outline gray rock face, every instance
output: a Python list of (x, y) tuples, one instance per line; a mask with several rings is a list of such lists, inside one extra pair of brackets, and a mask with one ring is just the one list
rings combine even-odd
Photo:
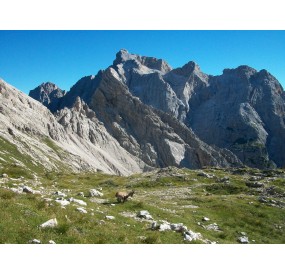
[(275, 78), (265, 70), (258, 71), (247, 66), (241, 66), (235, 69), (225, 69), (221, 76), (211, 76), (204, 74), (196, 63), (190, 62), (180, 68), (163, 70), (158, 67), (154, 69), (142, 63), (141, 57), (124, 52), (119, 52), (113, 66), (123, 81), (128, 87), (130, 92), (144, 103), (174, 116), (191, 128), (204, 141), (208, 144), (217, 146), (231, 151), (245, 164), (253, 167), (264, 168), (277, 166), (281, 167), (285, 165), (285, 159), (283, 142), (285, 137), (285, 98), (283, 88)]
[[(22, 154), (28, 156), (35, 165), (41, 165), (50, 170), (57, 170), (62, 167), (77, 171), (87, 170), (92, 171), (100, 170), (107, 173), (112, 174), (128, 175), (132, 173), (141, 172), (147, 165), (142, 161), (129, 153), (121, 147), (117, 140), (110, 135), (104, 126), (96, 117), (95, 113), (85, 104), (78, 98), (73, 104), (72, 108), (65, 108), (53, 114), (44, 106), (30, 97), (17, 90), (2, 80), (0, 80), (0, 137), (17, 147), (18, 151)], [(9, 130), (13, 130), (13, 135)], [(17, 161), (21, 161), (21, 157)]]
[(198, 168), (206, 165), (211, 166), (230, 166), (232, 162), (238, 162), (232, 155), (225, 152), (220, 152), (210, 147), (206, 144), (200, 141), (192, 131), (164, 112), (159, 112), (144, 104), (137, 98), (133, 96), (118, 74), (113, 68), (109, 68), (104, 73), (100, 84), (94, 94), (89, 105), (100, 121), (102, 121), (110, 134), (117, 139), (121, 146), (133, 155), (137, 156), (145, 163), (153, 167), (179, 166), (191, 168)]
[(179, 114), (179, 108), (184, 108), (183, 103), (179, 100), (170, 86), (163, 78), (163, 75), (171, 71), (171, 67), (163, 60), (154, 58), (141, 56), (129, 53), (125, 50), (121, 50), (117, 55), (112, 67), (117, 73), (119, 77), (125, 85), (127, 85), (130, 92), (141, 100), (145, 104), (172, 114), (177, 118)]
[(55, 111), (58, 107), (60, 100), (66, 93), (64, 90), (62, 90), (54, 84), (50, 82), (45, 82), (47, 83), (43, 83), (36, 88), (30, 91), (29, 96), (40, 102), (45, 106), (49, 108), (51, 111)]
[[(260, 168), (272, 167), (276, 165), (280, 167), (284, 166), (285, 162), (283, 141), (285, 136), (285, 127), (284, 123), (285, 115), (285, 108), (284, 93), (283, 89), (279, 83), (274, 77), (264, 70), (259, 72), (247, 66), (241, 66), (236, 69), (226, 69), (221, 76), (211, 77), (206, 88), (197, 90), (189, 101), (190, 110), (187, 115), (185, 122), (202, 140), (209, 144), (214, 144), (222, 148), (227, 148), (237, 155), (242, 162), (249, 166)], [(207, 94), (207, 96), (201, 98), (202, 94)]]
[[(49, 108), (53, 114), (17, 92), (14, 88), (2, 83), (0, 96), (4, 98), (0, 102), (1, 129), (5, 129), (5, 136), (18, 143), (18, 137), (26, 132), (33, 133), (28, 144), (34, 142), (36, 136), (49, 137), (67, 154), (64, 160), (69, 167), (87, 170), (97, 169), (105, 172), (126, 175), (137, 172), (148, 171), (155, 167), (164, 167), (171, 166), (193, 168), (200, 168), (204, 166), (221, 166), (226, 167), (244, 164), (254, 167), (265, 168), (285, 165), (285, 98), (283, 89), (276, 79), (265, 70), (257, 71), (247, 66), (241, 66), (235, 69), (226, 69), (221, 76), (212, 76), (204, 74), (196, 63), (190, 62), (180, 68), (173, 69), (163, 60), (129, 53), (125, 50), (121, 50), (117, 54), (112, 66), (94, 76), (83, 77), (66, 94), (52, 83), (43, 83), (29, 94)], [(11, 119), (13, 111), (13, 107), (17, 109), (16, 114), (17, 119)], [(58, 160), (58, 154), (52, 154)], [(36, 149), (34, 155), (38, 155)]]

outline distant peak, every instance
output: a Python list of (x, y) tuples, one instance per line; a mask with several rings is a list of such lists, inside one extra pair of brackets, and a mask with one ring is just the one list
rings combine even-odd
[(114, 65), (116, 65), (120, 63), (122, 63), (128, 60), (131, 60), (136, 59), (137, 56), (133, 54), (130, 54), (126, 49), (122, 49), (116, 54), (116, 58), (114, 62)]
[(189, 76), (194, 72), (199, 72), (201, 71), (199, 66), (196, 62), (192, 61), (189, 62), (182, 67), (174, 69), (173, 71), (174, 73), (188, 77)]
[(252, 74), (257, 72), (258, 71), (253, 68), (249, 66), (245, 65), (241, 65), (236, 68), (230, 69), (228, 68), (223, 70), (224, 75), (225, 74), (232, 73), (244, 73), (248, 74), (248, 73)]
[(156, 58), (152, 57), (142, 56), (135, 54), (129, 53), (126, 49), (122, 49), (116, 54), (116, 58), (113, 63), (114, 66), (130, 61), (135, 61), (136, 67), (139, 63), (140, 64), (149, 68), (150, 69), (158, 70), (164, 73), (168, 72), (172, 69), (167, 62), (161, 59)]

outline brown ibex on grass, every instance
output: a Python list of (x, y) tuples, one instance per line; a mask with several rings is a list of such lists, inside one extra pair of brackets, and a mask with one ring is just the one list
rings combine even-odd
[(115, 194), (115, 198), (116, 197), (118, 202), (122, 202), (124, 203), (128, 198), (133, 196), (134, 192), (133, 189), (132, 191), (127, 193), (128, 192), (124, 192), (120, 191)]

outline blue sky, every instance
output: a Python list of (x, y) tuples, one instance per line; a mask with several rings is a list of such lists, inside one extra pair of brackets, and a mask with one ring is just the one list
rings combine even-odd
[(165, 59), (173, 68), (182, 66), (191, 60), (199, 64), (203, 72), (214, 75), (220, 75), (224, 68), (234, 68), (240, 65), (248, 65), (258, 70), (265, 69), (275, 76), (285, 89), (285, 31), (0, 31), (0, 78), (26, 93), (43, 82), (51, 81), (63, 89), (69, 90), (72, 85), (82, 77), (87, 75), (96, 74), (98, 70), (107, 68), (115, 58), (115, 54), (124, 47), (128, 52)]

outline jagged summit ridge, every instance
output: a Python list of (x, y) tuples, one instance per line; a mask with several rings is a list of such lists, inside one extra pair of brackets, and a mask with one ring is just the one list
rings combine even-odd
[(137, 68), (146, 72), (151, 72), (158, 71), (164, 74), (168, 72), (172, 69), (168, 63), (166, 61), (152, 57), (141, 56), (136, 54), (132, 54), (127, 51), (128, 50), (122, 49), (116, 54), (116, 58), (113, 63), (113, 66), (123, 65), (126, 67), (130, 67)]
[[(173, 69), (164, 60), (132, 54), (123, 49), (118, 52), (112, 65), (95, 76), (84, 77), (75, 84), (68, 93), (61, 98), (56, 110), (71, 108), (79, 96), (95, 114), (98, 120), (103, 123), (109, 134), (115, 138), (124, 149), (151, 167), (164, 167), (168, 165), (195, 167), (207, 164), (224, 166), (237, 164), (242, 162), (246, 165), (261, 168), (265, 168), (277, 166), (281, 167), (285, 165), (285, 155), (283, 143), (285, 137), (284, 128), (285, 114), (284, 109), (284, 90), (275, 77), (265, 70), (258, 71), (246, 65), (242, 65), (233, 69), (225, 69), (221, 75), (216, 76), (208, 75), (202, 72), (198, 64), (192, 61), (179, 68)], [(211, 154), (200, 155), (207, 150)], [(189, 130), (187, 136), (192, 138), (185, 139), (185, 134)], [(171, 125), (169, 130), (165, 125)]]

